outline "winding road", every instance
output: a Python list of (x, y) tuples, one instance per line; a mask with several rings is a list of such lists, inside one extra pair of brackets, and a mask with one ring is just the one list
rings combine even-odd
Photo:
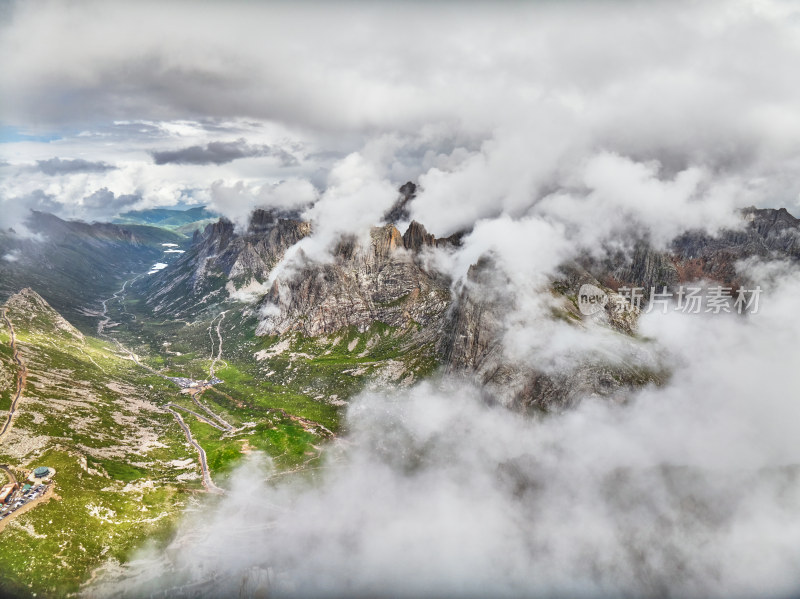
[(197, 416), (204, 420), (216, 428), (225, 432), (233, 432), (237, 429), (223, 418), (214, 412), (206, 405), (198, 399), (206, 389), (204, 388), (191, 392), (190, 396), (195, 405), (197, 406), (205, 412), (212, 418), (214, 422), (209, 421), (208, 419), (197, 414)]
[(198, 454), (203, 475), (203, 484), (207, 491), (217, 493), (224, 493), (224, 490), (216, 486), (211, 478), (207, 462), (206, 452), (194, 439), (188, 426), (183, 419), (180, 414), (173, 409), (172, 404), (165, 409), (171, 412), (182, 429), (189, 443), (194, 446)]
[[(217, 415), (197, 399), (198, 395), (202, 394), (206, 387), (204, 385), (190, 392), (191, 399), (200, 408), (211, 416), (214, 420), (209, 419), (194, 411), (174, 403), (169, 403), (166, 408), (174, 417), (183, 431), (188, 441), (197, 451), (203, 479), (203, 484), (207, 491), (217, 493), (224, 493), (224, 490), (216, 486), (212, 480), (206, 457), (206, 452), (202, 447), (193, 437), (190, 429), (182, 417), (175, 409), (183, 410), (193, 415), (202, 421), (223, 432), (231, 432), (235, 430), (233, 426)], [(126, 286), (144, 275), (140, 275), (125, 281), (120, 289), (110, 297), (101, 301), (102, 309), (101, 318), (97, 330), (98, 335), (109, 340), (115, 344), (119, 350), (125, 353), (139, 366), (150, 372), (174, 383), (174, 377), (169, 377), (140, 362), (137, 355), (125, 347), (115, 338), (104, 332), (105, 328), (112, 319), (108, 314), (108, 302), (112, 300), (120, 300), (124, 309), (124, 299)], [(214, 359), (214, 345), (212, 336), (212, 363), (210, 369), (210, 381), (214, 379), (214, 367), (222, 355), (222, 340), (220, 326), (226, 312), (222, 312), (221, 317), (216, 329), (219, 341), (219, 353)], [(214, 321), (209, 326), (210, 332)]]
[(225, 428), (209, 418), (198, 413), (190, 409), (183, 406), (177, 404), (171, 403), (167, 406), (174, 408), (182, 410), (193, 415), (200, 420), (206, 423), (214, 428), (223, 432), (227, 432), (232, 429)]
[(217, 324), (216, 331), (219, 343), (219, 349), (215, 358), (214, 353), (214, 342), (212, 334), (213, 321), (213, 318), (209, 326), (209, 335), (211, 339), (211, 348), (212, 362), (209, 369), (210, 380), (213, 380), (215, 376), (215, 368), (217, 363), (221, 360), (222, 356), (223, 341), (220, 328), (227, 312), (227, 310), (221, 312), (219, 316), (220, 318)]
[(24, 389), (27, 378), (27, 368), (24, 362), (22, 361), (16, 339), (15, 331), (13, 325), (8, 317), (6, 308), (2, 308), (2, 317), (10, 331), (10, 343), (13, 354), (13, 358), (19, 368), (17, 375), (16, 390), (5, 422), (0, 432), (0, 442), (2, 440), (10, 428), (17, 409), (17, 405)]
[(10, 468), (6, 464), (2, 464), (0, 467), (3, 471), (5, 471), (9, 478), (11, 483), (18, 484), (16, 477)]

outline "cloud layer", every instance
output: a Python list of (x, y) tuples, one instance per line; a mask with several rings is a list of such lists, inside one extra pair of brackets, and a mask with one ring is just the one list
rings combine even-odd
[(96, 172), (103, 172), (112, 169), (113, 167), (103, 162), (95, 162), (79, 159), (69, 159), (63, 160), (59, 158), (52, 158), (47, 160), (38, 160), (36, 163), (40, 171), (47, 175), (58, 175), (75, 173)]
[[(0, 148), (12, 176), (0, 189), (1, 201), (18, 201), (36, 189), (53, 195), (69, 214), (93, 216), (82, 200), (104, 187), (119, 195), (139, 194), (142, 208), (188, 201), (207, 202), (212, 184), (258, 186), (300, 176), (323, 192), (336, 161), (380, 144), (380, 175), (395, 187), (411, 178), (423, 184), (415, 214), (440, 236), (472, 225), (476, 220), (504, 213), (520, 216), (542, 197), (596, 183), (580, 176), (598, 155), (617, 155), (662, 180), (697, 180), (695, 193), (719, 193), (734, 207), (744, 203), (798, 207), (797, 181), (800, 85), (793, 73), (800, 55), (796, 6), (777, 0), (738, 0), (733, 2), (563, 3), (472, 5), (383, 3), (367, 10), (362, 5), (204, 4), (202, 11), (187, 3), (94, 3), (30, 2), (14, 4), (0, 32), (0, 52), (17, 57), (0, 75), (4, 93), (0, 122), (34, 133), (41, 129), (58, 138), (52, 141), (17, 141)], [(21, 180), (14, 169), (31, 160), (47, 161), (55, 158), (109, 163), (122, 172), (65, 173), (57, 180)]]
[(642, 331), (664, 349), (674, 372), (670, 385), (642, 390), (630, 404), (621, 406), (590, 399), (574, 411), (539, 421), (526, 420), (503, 409), (487, 407), (479, 391), (452, 381), (420, 385), (411, 390), (392, 394), (367, 393), (352, 403), (348, 415), (349, 438), (328, 452), (327, 467), (311, 482), (262, 482), (270, 473), (267, 465), (254, 459), (234, 476), (223, 508), (192, 515), (165, 553), (142, 552), (119, 581), (106, 577), (95, 592), (140, 596), (155, 588), (176, 590), (187, 582), (206, 582), (191, 592), (256, 594), (268, 589), (282, 596), (414, 596), (715, 597), (790, 596), (798, 592), (800, 527), (795, 516), (800, 506), (800, 457), (795, 428), (800, 409), (789, 390), (798, 386), (795, 303), (800, 286), (798, 271), (783, 268), (770, 274), (781, 281), (758, 314), (748, 318), (653, 313), (645, 317)]
[(198, 145), (172, 150), (152, 151), (153, 160), (157, 165), (170, 164), (193, 164), (197, 165), (220, 164), (225, 164), (241, 158), (255, 157), (273, 155), (281, 159), (284, 166), (294, 165), (298, 162), (289, 154), (281, 151), (275, 152), (267, 145), (249, 145), (244, 138), (235, 141), (223, 142), (211, 142), (203, 146)]

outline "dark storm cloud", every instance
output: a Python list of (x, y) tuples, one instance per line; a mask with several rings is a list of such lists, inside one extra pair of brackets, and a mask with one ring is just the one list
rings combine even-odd
[(113, 217), (128, 209), (141, 200), (141, 196), (134, 194), (129, 194), (117, 195), (106, 188), (101, 188), (83, 200), (83, 209), (96, 218), (106, 218)]
[(25, 236), (29, 234), (25, 222), (29, 215), (31, 210), (53, 213), (58, 213), (62, 207), (53, 196), (41, 190), (36, 190), (23, 195), (8, 197), (0, 197), (0, 205), (2, 209), (0, 213), (0, 229), (13, 228), (19, 234)]
[(218, 165), (228, 163), (241, 158), (270, 156), (278, 158), (283, 166), (292, 166), (297, 164), (297, 160), (292, 156), (283, 150), (273, 148), (267, 145), (250, 145), (242, 138), (234, 141), (225, 142), (221, 141), (211, 142), (204, 146), (197, 145), (175, 150), (155, 151), (150, 153), (157, 165), (171, 164), (186, 164), (203, 165), (214, 164)]
[(0, 204), (3, 209), (0, 213), (0, 228), (13, 227), (18, 233), (26, 234), (25, 222), (31, 211), (36, 211), (54, 214), (62, 218), (69, 219), (92, 220), (103, 221), (115, 217), (120, 213), (130, 209), (143, 198), (137, 194), (116, 194), (107, 188), (103, 187), (84, 197), (78, 202), (61, 202), (57, 196), (38, 189), (22, 195), (6, 197), (0, 197)]
[(23, 207), (25, 212), (32, 210), (43, 212), (56, 213), (61, 209), (61, 205), (56, 201), (53, 195), (47, 193), (42, 190), (35, 190), (29, 194), (16, 198), (18, 206)]
[(47, 160), (41, 160), (37, 161), (38, 170), (47, 175), (58, 175), (78, 173), (88, 173), (105, 172), (117, 168), (102, 161), (89, 161), (81, 159), (68, 159), (52, 158)]

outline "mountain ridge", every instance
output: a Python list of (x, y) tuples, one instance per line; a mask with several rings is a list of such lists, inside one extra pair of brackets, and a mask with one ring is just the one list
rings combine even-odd
[(30, 233), (24, 236), (11, 231), (0, 231), (0, 302), (25, 287), (32, 287), (60, 312), (86, 332), (94, 329), (94, 317), (91, 313), (96, 306), (98, 296), (109, 296), (128, 273), (144, 271), (155, 262), (165, 259), (165, 244), (184, 245), (189, 241), (183, 236), (162, 228), (138, 225), (121, 226), (108, 223), (89, 223), (65, 220), (48, 213), (31, 211), (26, 225)]

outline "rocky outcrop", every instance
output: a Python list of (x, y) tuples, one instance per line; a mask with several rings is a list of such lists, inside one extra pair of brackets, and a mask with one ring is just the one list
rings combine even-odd
[[(645, 367), (646, 356), (627, 365), (599, 358), (589, 352), (576, 354), (555, 369), (538, 365), (532, 360), (511, 356), (506, 347), (506, 336), (509, 331), (509, 315), (518, 308), (514, 294), (509, 292), (510, 281), (489, 258), (483, 258), (469, 269), (467, 280), (460, 286), (453, 306), (448, 315), (438, 348), (447, 372), (470, 377), (489, 391), (493, 398), (510, 407), (527, 412), (563, 410), (589, 395), (621, 400), (634, 388), (650, 382), (658, 383), (664, 376)], [(572, 298), (581, 285), (588, 283), (600, 287), (601, 283), (577, 264), (564, 265), (552, 287), (552, 320), (562, 322), (564, 327), (585, 328), (585, 317), (580, 314)], [(635, 328), (637, 310), (627, 310), (613, 291), (605, 288), (611, 299), (600, 314), (592, 318), (592, 324), (606, 328), (620, 336), (631, 335)]]
[(644, 296), (648, 297), (652, 287), (659, 291), (664, 287), (673, 292), (678, 285), (704, 280), (735, 288), (748, 283), (735, 265), (741, 260), (754, 257), (766, 259), (777, 258), (795, 260), (800, 259), (800, 220), (796, 219), (784, 209), (761, 209), (749, 208), (742, 211), (743, 225), (740, 229), (722, 231), (714, 236), (698, 231), (684, 233), (674, 240), (668, 250), (658, 252), (644, 240), (638, 240), (631, 252), (614, 251), (602, 260), (585, 257), (579, 263), (607, 287), (617, 289), (623, 286), (644, 288)]
[(153, 276), (146, 282), (147, 304), (158, 314), (168, 314), (180, 317), (195, 315), (227, 297), (230, 292), (266, 282), (272, 269), (283, 257), (287, 249), (309, 234), (311, 230), (310, 224), (296, 219), (286, 218), (274, 213), (257, 209), (253, 214), (248, 229), (242, 233), (237, 232), (233, 223), (224, 219), (209, 225), (186, 253), (169, 268)]
[(441, 323), (441, 316), (450, 303), (449, 282), (440, 275), (428, 272), (414, 259), (418, 249), (406, 248), (404, 236), (392, 224), (372, 229), (368, 243), (351, 238), (341, 241), (333, 253), (333, 261), (326, 264), (306, 263), (290, 277), (276, 280), (261, 306), (264, 317), (258, 329), (259, 335), (271, 335), (297, 331), (310, 336), (329, 334), (352, 325), (363, 332), (375, 321), (404, 329), (413, 325), (421, 327), (426, 336), (434, 337)]
[(727, 286), (736, 287), (747, 282), (743, 276), (736, 268), (736, 262), (747, 258), (758, 257), (765, 259), (776, 258), (795, 260), (800, 259), (800, 220), (796, 219), (783, 208), (777, 210), (748, 208), (742, 212), (747, 226), (740, 230), (722, 232), (715, 237), (700, 233), (687, 233), (677, 238), (672, 245), (671, 257), (679, 273), (680, 283), (705, 278)]
[(416, 197), (417, 187), (413, 182), (407, 182), (399, 188), (400, 195), (395, 203), (389, 211), (385, 214), (384, 219), (387, 223), (398, 223), (403, 221), (407, 221), (410, 217), (408, 206), (412, 200)]
[(71, 324), (53, 308), (40, 295), (30, 288), (24, 288), (10, 297), (5, 304), (8, 315), (15, 323), (23, 325), (26, 330), (45, 335), (51, 339), (64, 336), (80, 342), (84, 341), (84, 335)]
[(428, 232), (424, 226), (416, 221), (411, 221), (406, 231), (403, 235), (403, 244), (405, 248), (415, 252), (419, 252), (427, 247), (455, 247), (460, 246), (461, 242), (462, 233), (455, 234), (445, 238), (437, 238)]

